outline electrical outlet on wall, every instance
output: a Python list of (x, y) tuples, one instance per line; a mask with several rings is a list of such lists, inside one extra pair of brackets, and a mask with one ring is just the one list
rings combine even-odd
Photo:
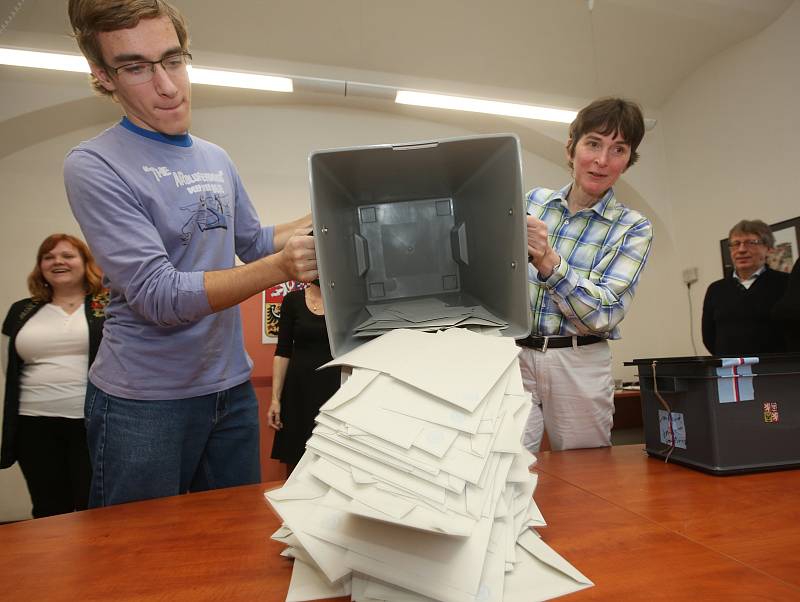
[(684, 284), (690, 285), (698, 281), (698, 267), (691, 267), (683, 270), (682, 275)]

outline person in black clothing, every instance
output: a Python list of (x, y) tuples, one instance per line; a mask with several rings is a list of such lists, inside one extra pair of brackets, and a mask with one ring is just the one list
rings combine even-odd
[(83, 416), (88, 368), (94, 360), (101, 340), (108, 294), (101, 286), (101, 274), (86, 244), (78, 238), (65, 234), (53, 234), (45, 239), (39, 247), (35, 266), (27, 280), (31, 296), (12, 305), (3, 323), (3, 356), (6, 379), (0, 468), (8, 468), (18, 461), (33, 501), (32, 516), (38, 518), (87, 508), (91, 470)]
[(317, 371), (319, 367), (332, 359), (327, 335), (321, 291), (317, 284), (310, 284), (306, 289), (289, 292), (282, 302), (279, 321), (278, 341), (273, 362), (273, 377), (272, 400), (268, 415), (268, 424), (276, 431), (271, 457), (287, 464), (289, 475), (305, 451), (305, 444), (311, 436), (319, 409), (339, 388), (341, 380), (341, 372), (338, 367)]
[(783, 333), (787, 352), (800, 352), (800, 258), (795, 263), (789, 278), (788, 286), (785, 294), (776, 304), (773, 311), (773, 316)]
[(774, 246), (774, 237), (768, 225), (760, 220), (742, 220), (731, 229), (728, 240), (734, 267), (733, 276), (712, 283), (707, 289), (703, 306), (702, 325), (703, 342), (713, 356), (739, 356), (781, 352), (786, 350), (781, 326), (773, 319), (772, 312), (776, 303), (783, 295), (787, 288), (788, 274), (770, 269), (766, 264), (767, 257)]

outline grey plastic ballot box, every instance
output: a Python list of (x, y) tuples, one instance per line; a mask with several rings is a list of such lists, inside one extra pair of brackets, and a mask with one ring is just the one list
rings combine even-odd
[(365, 306), (422, 297), (436, 297), (449, 304), (480, 305), (508, 324), (502, 334), (518, 338), (529, 335), (531, 320), (527, 289), (527, 256), (526, 227), (519, 139), (513, 135), (482, 135), (411, 144), (370, 146), (313, 152), (309, 159), (312, 210), (319, 271), (332, 356), (336, 357), (367, 341), (353, 336), (353, 328), (369, 317)]
[[(646, 450), (648, 454), (717, 475), (744, 473), (800, 466), (800, 353), (787, 354), (766, 354), (756, 358), (689, 357), (637, 359), (624, 365), (637, 365), (639, 373)], [(667, 407), (658, 398), (657, 391)]]

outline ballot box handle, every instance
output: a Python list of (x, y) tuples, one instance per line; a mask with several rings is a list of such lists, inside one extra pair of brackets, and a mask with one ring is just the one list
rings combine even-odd
[(683, 378), (672, 376), (657, 376), (655, 380), (651, 375), (640, 375), (640, 389), (646, 391), (655, 391), (654, 383), (657, 387), (657, 390), (662, 393), (672, 393), (685, 392), (689, 389), (687, 380)]
[(369, 261), (368, 242), (366, 238), (357, 233), (354, 236), (357, 270), (357, 274), (360, 278), (365, 275), (369, 269)]
[(438, 147), (439, 143), (440, 142), (432, 141), (433, 142), (402, 144), (392, 145), (392, 151), (402, 151), (424, 149), (430, 149)]

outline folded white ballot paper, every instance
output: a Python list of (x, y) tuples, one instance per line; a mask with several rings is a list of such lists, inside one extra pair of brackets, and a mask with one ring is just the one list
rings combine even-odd
[(512, 339), (504, 337), (483, 337), (462, 329), (454, 328), (432, 334), (404, 329), (397, 329), (360, 346), (328, 363), (324, 367), (342, 365), (366, 368), (384, 373), (441, 398), (471, 413), (488, 393), (499, 377), (517, 356), (520, 351)]
[[(272, 537), (288, 546), (286, 554), (296, 559), (287, 600), (295, 602), (349, 595), (358, 602), (429, 602), (511, 602), (549, 599), (593, 585), (588, 579), (544, 543), (531, 528), (546, 525), (533, 499), (537, 479), (528, 469), (536, 460), (520, 443), (531, 400), (523, 390), (514, 340), (455, 329), (434, 333), (401, 329), (392, 331), (361, 346), (328, 364), (352, 366), (352, 376), (322, 408), (305, 454), (284, 486), (264, 494), (285, 523)], [(426, 308), (423, 301), (402, 307), (376, 308), (367, 326), (400, 319), (420, 323)], [(448, 308), (449, 317), (460, 310)]]

